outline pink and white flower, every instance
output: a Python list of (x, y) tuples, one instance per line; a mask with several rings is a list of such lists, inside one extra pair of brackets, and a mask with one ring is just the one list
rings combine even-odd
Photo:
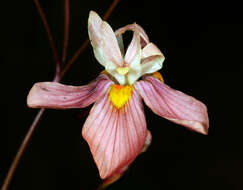
[[(89, 145), (92, 154), (99, 171), (100, 177), (106, 179), (121, 175), (124, 171), (140, 152), (144, 152), (151, 142), (151, 135), (146, 126), (146, 121), (143, 109), (142, 98), (146, 105), (151, 108), (154, 113), (171, 121), (186, 127), (191, 130), (204, 134), (208, 133), (209, 122), (206, 105), (192, 97), (171, 88), (163, 82), (163, 77), (156, 71), (161, 70), (164, 57), (160, 50), (154, 44), (150, 42), (148, 37), (142, 27), (137, 24), (131, 24), (121, 28), (114, 32), (108, 23), (102, 20), (95, 12), (91, 11), (89, 17), (88, 24), (88, 28), (90, 40), (93, 47), (94, 54), (99, 63), (105, 67), (105, 71), (100, 74), (96, 79), (87, 85), (78, 87), (65, 85), (54, 82), (40, 82), (35, 84), (30, 91), (27, 100), (28, 106), (32, 108), (51, 108), (58, 109), (83, 108), (93, 103), (94, 104), (84, 125), (82, 131), (82, 135)], [(133, 30), (133, 38), (125, 53), (122, 38), (122, 34), (128, 30)]]

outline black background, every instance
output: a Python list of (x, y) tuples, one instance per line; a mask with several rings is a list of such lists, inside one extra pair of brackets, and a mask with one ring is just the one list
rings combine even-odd
[[(239, 3), (232, 1), (157, 1), (128, 1), (122, 0), (108, 21), (111, 26), (115, 29), (135, 21), (143, 27), (152, 41), (159, 47), (166, 57), (163, 67), (161, 71), (167, 84), (174, 88), (193, 96), (202, 101), (208, 106), (210, 122), (209, 136), (205, 136), (191, 132), (152, 113), (149, 108), (145, 107), (148, 129), (152, 131), (153, 139), (152, 144), (146, 153), (137, 157), (125, 176), (107, 189), (168, 189), (172, 190), (187, 189), (207, 190), (216, 189), (238, 190), (243, 188), (243, 159), (242, 92), (242, 56), (243, 32), (242, 11)], [(7, 5), (2, 5), (2, 28), (4, 32), (2, 39), (3, 67), (1, 71), (2, 100), (1, 105), (3, 112), (1, 130), (1, 158), (6, 158), (6, 162), (1, 160), (0, 177), (2, 181), (19, 146), (38, 110), (26, 108), (26, 97), (30, 88), (35, 82), (52, 80), (54, 71), (53, 59), (45, 30), (35, 7), (33, 1), (12, 1)], [(17, 170), (9, 189), (13, 190), (74, 189), (94, 189), (100, 182), (97, 169), (90, 153), (88, 146), (81, 136), (81, 130), (87, 114), (88, 109), (80, 110), (48, 110), (41, 121), (27, 149)], [(85, 1), (70, 1), (70, 34), (67, 59), (69, 59), (87, 37), (87, 22), (89, 10), (94, 10), (102, 15), (112, 1), (104, 0), (97, 1), (93, 0)], [(95, 59), (90, 45), (78, 59), (63, 79), (63, 84), (78, 85), (83, 85), (96, 77), (102, 68)], [(53, 0), (40, 0), (54, 37), (60, 56), (63, 36), (63, 1)]]

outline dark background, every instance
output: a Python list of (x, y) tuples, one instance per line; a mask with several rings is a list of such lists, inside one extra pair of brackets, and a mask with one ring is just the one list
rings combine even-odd
[[(152, 131), (153, 139), (152, 144), (146, 153), (137, 157), (125, 176), (107, 189), (167, 189), (174, 190), (189, 189), (206, 190), (217, 189), (238, 190), (243, 189), (243, 159), (242, 88), (242, 55), (243, 33), (242, 10), (239, 3), (232, 1), (157, 1), (128, 1), (122, 0), (108, 21), (111, 26), (115, 29), (135, 21), (143, 27), (152, 41), (159, 47), (166, 57), (162, 73), (167, 84), (174, 88), (193, 96), (202, 101), (208, 106), (210, 122), (209, 136), (205, 136), (191, 132), (152, 113), (149, 108), (145, 107), (148, 129)], [(1, 25), (4, 32), (1, 42), (2, 48), (1, 92), (2, 96), (1, 107), (4, 112), (1, 116), (1, 157), (7, 161), (1, 161), (0, 179), (2, 182), (19, 146), (38, 110), (26, 108), (26, 97), (30, 88), (35, 82), (52, 80), (54, 71), (53, 59), (45, 30), (35, 7), (33, 1), (10, 1), (8, 5), (2, 4), (3, 21)], [(48, 110), (38, 126), (17, 170), (9, 189), (14, 190), (93, 189), (99, 184), (100, 180), (88, 146), (81, 136), (81, 131), (88, 109), (81, 110)], [(88, 1), (70, 1), (70, 32), (67, 58), (69, 59), (87, 37), (87, 22), (89, 10), (94, 10), (102, 15), (109, 6), (112, 0)], [(83, 85), (96, 77), (102, 68), (95, 59), (90, 45), (82, 54), (63, 79), (63, 84), (78, 85)], [(53, 0), (40, 0), (54, 37), (60, 56), (61, 52), (63, 30), (63, 1)]]

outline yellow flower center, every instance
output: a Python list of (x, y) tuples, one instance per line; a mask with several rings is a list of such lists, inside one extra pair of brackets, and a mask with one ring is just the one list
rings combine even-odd
[(118, 109), (120, 109), (130, 98), (132, 94), (133, 88), (133, 86), (129, 85), (124, 86), (115, 84), (114, 84), (110, 86), (112, 87), (111, 88), (109, 92), (109, 97), (113, 105)]
[(152, 75), (158, 79), (163, 83), (164, 83), (164, 80), (162, 76), (159, 72), (154, 72)]

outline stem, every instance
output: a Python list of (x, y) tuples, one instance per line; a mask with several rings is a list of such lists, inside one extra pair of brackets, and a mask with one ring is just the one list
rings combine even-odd
[(53, 56), (54, 56), (54, 61), (56, 64), (56, 70), (60, 71), (60, 66), (61, 68), (60, 62), (58, 56), (57, 50), (55, 45), (53, 37), (49, 26), (45, 15), (42, 9), (38, 0), (34, 0), (35, 5), (43, 23), (45, 29), (47, 33), (47, 34), (50, 44)]
[(67, 47), (68, 43), (69, 31), (69, 0), (65, 0), (64, 5), (64, 35), (63, 44), (62, 59), (62, 64), (64, 64), (66, 60)]
[(106, 12), (103, 17), (103, 20), (107, 20), (112, 13), (115, 8), (119, 2), (121, 0), (114, 0)]
[(30, 141), (34, 131), (40, 120), (45, 110), (43, 107), (42, 109), (40, 109), (35, 118), (26, 135), (15, 157), (13, 162), (12, 163), (5, 179), (1, 190), (7, 190), (9, 184), (13, 176), (21, 158), (26, 148)]
[[(56, 72), (53, 81), (58, 82), (59, 82), (68, 70), (78, 57), (85, 49), (88, 45), (89, 43), (89, 39), (86, 40), (68, 63), (62, 72), (61, 71), (61, 65), (59, 60), (58, 55), (50, 29), (44, 13), (40, 5), (38, 0), (34, 0), (34, 2), (40, 15), (42, 21), (46, 30), (52, 51), (54, 58), (56, 66)], [(17, 167), (23, 155), (23, 154), (27, 147), (36, 128), (46, 109), (42, 108), (43, 109), (40, 109), (35, 118), (33, 122), (23, 140), (21, 146), (20, 146), (14, 159), (9, 168), (7, 175), (1, 188), (1, 190), (7, 190), (10, 183), (13, 177)], [(69, 0), (65, 0), (64, 17), (65, 21), (64, 22), (64, 35), (63, 48), (62, 63), (64, 63), (66, 58), (66, 53), (68, 41), (69, 25)], [(111, 14), (114, 9), (117, 5), (119, 1), (120, 0), (114, 0), (107, 11), (106, 12), (103, 18), (104, 19), (106, 20)]]
[[(73, 56), (64, 68), (61, 73), (61, 74), (60, 78), (64, 78), (63, 77), (67, 71), (68, 71), (71, 66), (77, 59), (81, 53), (85, 50), (89, 43), (89, 39), (87, 38), (86, 40), (81, 46), (75, 53)], [(119, 2), (121, 0), (113, 0), (112, 4), (110, 6), (106, 12), (105, 13), (103, 17), (104, 20), (107, 20)]]
[(75, 53), (73, 56), (64, 68), (61, 73), (60, 78), (62, 79), (66, 73), (70, 68), (75, 61), (76, 61), (79, 56), (87, 47), (89, 43), (89, 39), (86, 39), (85, 41), (81, 46)]

